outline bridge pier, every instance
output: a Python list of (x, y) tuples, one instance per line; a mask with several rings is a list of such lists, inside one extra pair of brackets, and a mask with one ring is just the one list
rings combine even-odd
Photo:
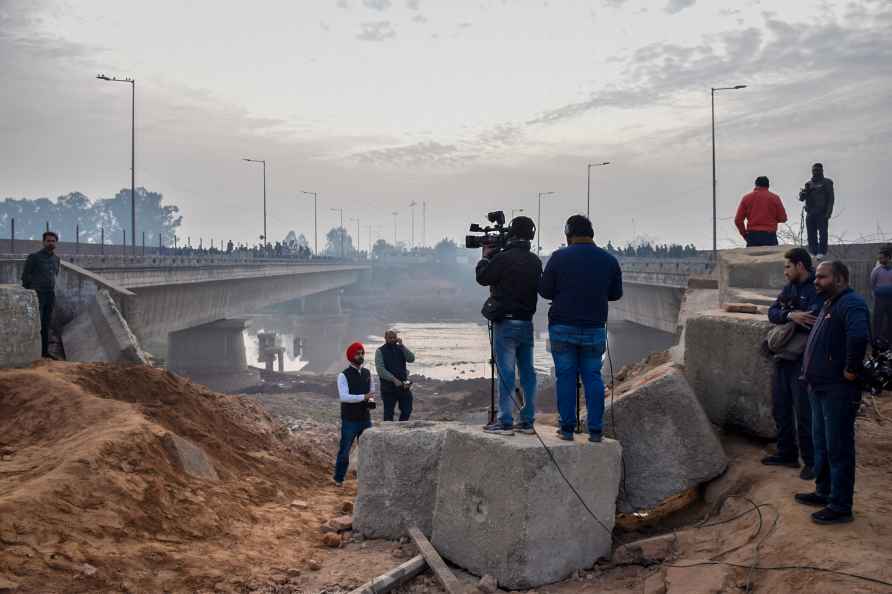
[(240, 319), (226, 319), (175, 332), (169, 333), (167, 366), (170, 371), (187, 377), (216, 391), (229, 392), (236, 392), (259, 383), (259, 376), (257, 372), (248, 368), (243, 334), (247, 321)]

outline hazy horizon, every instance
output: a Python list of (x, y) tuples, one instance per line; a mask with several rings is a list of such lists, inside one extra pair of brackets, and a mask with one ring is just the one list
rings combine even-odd
[(0, 198), (52, 198), (78, 190), (94, 199), (111, 197), (130, 184), (130, 88), (97, 80), (97, 74), (135, 77), (137, 125), (136, 183), (182, 208), (182, 236), (254, 241), (262, 229), (261, 166), (240, 161), (244, 157), (268, 160), (269, 237), (278, 240), (292, 229), (312, 240), (313, 205), (302, 189), (319, 192), (319, 235), (337, 225), (339, 208), (352, 235), (360, 218), (359, 246), (367, 245), (368, 224), (375, 235), (393, 241), (393, 211), (398, 211), (398, 240), (409, 243), (409, 202), (416, 201), (415, 243), (421, 243), (421, 201), (428, 202), (428, 245), (445, 236), (460, 239), (470, 222), (482, 222), (487, 211), (520, 209), (536, 219), (537, 192), (556, 192), (544, 198), (541, 231), (544, 252), (560, 244), (562, 222), (569, 214), (585, 211), (586, 163), (608, 161), (614, 164), (592, 169), (592, 213), (598, 240), (622, 244), (636, 236), (706, 248), (711, 245), (710, 86), (748, 85), (747, 89), (716, 94), (720, 248), (741, 244), (731, 220), (740, 196), (750, 190), (756, 175), (768, 175), (795, 222), (799, 220), (798, 188), (810, 175), (810, 164), (820, 160), (837, 187), (837, 210), (830, 232), (846, 239), (889, 237), (890, 198), (883, 160), (892, 147), (892, 5), (882, 0), (795, 2), (766, 6), (755, 0), (739, 2), (605, 0), (556, 2), (496, 1), (435, 3), (431, 0), (343, 0), (234, 6), (211, 2), (131, 4), (101, 0), (89, 2), (0, 0), (0, 65), (4, 71)]

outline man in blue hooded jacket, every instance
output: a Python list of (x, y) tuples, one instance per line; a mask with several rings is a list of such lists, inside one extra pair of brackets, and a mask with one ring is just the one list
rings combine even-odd
[(863, 363), (870, 336), (869, 312), (866, 302), (849, 287), (849, 270), (841, 261), (824, 261), (816, 268), (815, 284), (818, 294), (826, 298), (809, 336), (803, 360), (803, 376), (809, 387), (813, 415), (814, 469), (816, 476), (816, 488), (814, 492), (796, 494), (795, 498), (798, 503), (824, 508), (812, 514), (812, 519), (818, 524), (836, 524), (853, 521), (852, 509), (855, 477), (855, 418), (861, 401), (861, 390), (857, 382)]

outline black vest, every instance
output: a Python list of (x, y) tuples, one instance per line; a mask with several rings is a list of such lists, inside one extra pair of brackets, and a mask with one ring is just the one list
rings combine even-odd
[[(405, 382), (408, 378), (405, 354), (402, 347), (398, 345), (385, 344), (380, 348), (383, 356), (383, 360), (385, 368), (398, 379)], [(387, 382), (382, 382), (382, 391), (386, 383), (388, 388), (395, 388), (394, 384)]]
[[(347, 380), (349, 393), (353, 395), (366, 394), (370, 392), (371, 386), (371, 375), (368, 369), (364, 368), (358, 371), (353, 366), (349, 366), (343, 372)], [(369, 409), (365, 401), (353, 403), (349, 403), (341, 402), (341, 416), (342, 420), (353, 421), (370, 421), (370, 416)]]

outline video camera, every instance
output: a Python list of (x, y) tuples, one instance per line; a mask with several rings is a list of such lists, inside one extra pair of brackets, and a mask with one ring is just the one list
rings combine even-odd
[(865, 364), (858, 379), (861, 389), (874, 395), (878, 395), (885, 390), (892, 389), (892, 348), (887, 341), (878, 338), (873, 343), (872, 353)]
[(495, 211), (487, 214), (487, 219), (493, 226), (482, 227), (476, 223), (470, 225), (469, 231), (473, 233), (482, 233), (482, 235), (467, 235), (465, 239), (465, 244), (466, 248), (473, 249), (484, 247), (493, 247), (499, 249), (503, 249), (507, 242), (509, 230), (505, 225), (506, 219), (503, 211)]

